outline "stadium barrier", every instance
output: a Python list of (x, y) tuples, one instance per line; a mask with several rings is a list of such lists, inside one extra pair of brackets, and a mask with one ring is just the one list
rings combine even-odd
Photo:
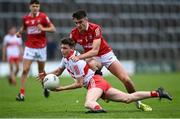
[[(123, 66), (131, 76), (132, 75), (135, 73), (135, 62), (133, 61), (121, 61), (121, 62)], [(45, 71), (48, 72), (49, 72), (55, 69), (59, 66), (60, 62), (56, 61), (48, 61), (47, 63), (46, 61)], [(0, 77), (3, 76), (7, 76), (9, 73), (9, 68), (8, 63), (2, 63), (1, 61), (0, 66)], [(36, 62), (33, 62), (31, 66), (31, 68), (29, 74), (31, 76), (36, 76), (38, 74), (38, 70), (37, 66), (38, 67)], [(105, 68), (102, 69), (103, 75), (103, 76), (107, 76), (112, 74)], [(62, 75), (62, 76), (67, 77), (65, 76), (69, 76), (67, 71), (64, 71)], [(20, 70), (18, 75), (19, 77), (22, 71), (22, 64), (20, 64)]]

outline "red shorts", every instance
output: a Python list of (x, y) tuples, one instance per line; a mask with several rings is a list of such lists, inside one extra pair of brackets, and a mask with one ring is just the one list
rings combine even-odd
[(9, 63), (19, 63), (20, 61), (20, 57), (19, 56), (15, 57), (16, 56), (10, 56), (8, 60)]
[(102, 76), (98, 75), (94, 75), (92, 79), (90, 81), (87, 88), (88, 90), (92, 88), (96, 88), (94, 87), (102, 89), (104, 94), (110, 87), (111, 89), (111, 86)]

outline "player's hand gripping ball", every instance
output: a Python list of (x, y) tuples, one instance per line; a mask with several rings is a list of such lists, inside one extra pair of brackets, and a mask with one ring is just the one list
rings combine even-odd
[(49, 74), (45, 76), (43, 80), (43, 84), (45, 89), (53, 89), (58, 88), (60, 83), (59, 79), (56, 75), (52, 74)]

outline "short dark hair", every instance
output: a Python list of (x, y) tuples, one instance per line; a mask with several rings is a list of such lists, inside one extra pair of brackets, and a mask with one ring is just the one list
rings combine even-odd
[(40, 4), (39, 0), (31, 0), (29, 3), (30, 5), (33, 4)]
[(74, 18), (78, 19), (78, 20), (83, 18), (87, 16), (86, 11), (82, 9), (79, 10), (73, 13), (72, 18), (73, 16), (73, 20)]
[(61, 39), (61, 44), (69, 45), (71, 47), (75, 47), (75, 43), (76, 45), (75, 41), (72, 40), (72, 39), (68, 37), (65, 37)]

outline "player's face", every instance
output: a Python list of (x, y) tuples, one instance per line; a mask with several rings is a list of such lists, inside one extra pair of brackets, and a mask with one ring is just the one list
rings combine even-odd
[(64, 58), (65, 57), (66, 58), (69, 54), (71, 51), (71, 49), (69, 45), (64, 44), (63, 43), (60, 47), (61, 52)]
[(86, 30), (87, 24), (88, 20), (87, 22), (87, 18), (83, 18), (78, 20), (79, 19), (74, 18), (73, 20), (75, 24), (79, 31), (83, 31)]
[(40, 9), (40, 4), (31, 4), (30, 7), (31, 13), (34, 14), (38, 13)]

